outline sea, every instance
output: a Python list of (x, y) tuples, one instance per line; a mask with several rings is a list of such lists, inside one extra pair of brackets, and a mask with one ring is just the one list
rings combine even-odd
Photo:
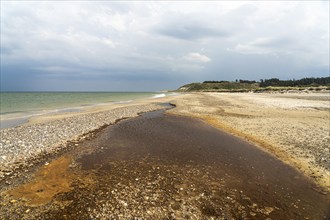
[(140, 99), (158, 98), (173, 95), (173, 93), (157, 92), (0, 92), (0, 128), (2, 129), (16, 126), (23, 123), (33, 116), (65, 112), (78, 112), (89, 106), (94, 106), (115, 103), (122, 103), (129, 102)]

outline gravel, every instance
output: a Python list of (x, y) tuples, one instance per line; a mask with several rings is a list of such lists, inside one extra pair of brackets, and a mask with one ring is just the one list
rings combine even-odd
[(36, 124), (19, 126), (14, 128), (4, 129), (0, 131), (0, 181), (6, 177), (12, 175), (17, 168), (31, 166), (42, 156), (59, 151), (66, 147), (69, 141), (76, 141), (85, 137), (89, 133), (103, 126), (112, 124), (121, 119), (131, 117), (136, 117), (139, 113), (157, 110), (165, 108), (164, 106), (153, 104), (149, 104), (145, 105), (139, 105), (122, 107), (111, 110), (77, 115)]

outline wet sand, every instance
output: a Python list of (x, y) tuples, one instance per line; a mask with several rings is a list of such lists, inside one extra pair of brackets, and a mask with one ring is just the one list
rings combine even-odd
[[(0, 210), (2, 219), (130, 219), (134, 217), (142, 219), (284, 219), (329, 219), (329, 195), (323, 193), (316, 185), (294, 169), (247, 142), (218, 130), (200, 120), (165, 114), (160, 110), (133, 119), (123, 120), (115, 125), (104, 128), (97, 132), (93, 138), (76, 144), (75, 148), (49, 164), (44, 165), (26, 184), (20, 185), (2, 194)], [(40, 195), (36, 197), (31, 198), (30, 195)]]
[(188, 94), (172, 101), (177, 107), (169, 111), (173, 114), (199, 118), (217, 128), (238, 136), (255, 144), (264, 150), (272, 154), (284, 162), (294, 167), (330, 192), (330, 151), (329, 147), (330, 139), (330, 92), (325, 93), (264, 94), (246, 93), (200, 93)]

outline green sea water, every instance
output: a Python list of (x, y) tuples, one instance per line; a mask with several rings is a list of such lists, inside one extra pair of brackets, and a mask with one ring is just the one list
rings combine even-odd
[(138, 99), (153, 98), (164, 96), (166, 95), (162, 93), (150, 92), (0, 92), (0, 113), (1, 119), (16, 118), (37, 114), (44, 114), (53, 111), (77, 111), (83, 107), (101, 104), (106, 104), (118, 102), (125, 102)]

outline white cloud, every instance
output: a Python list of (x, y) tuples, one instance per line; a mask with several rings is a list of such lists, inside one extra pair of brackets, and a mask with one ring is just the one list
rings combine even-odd
[(193, 52), (191, 53), (189, 53), (184, 56), (184, 59), (189, 61), (198, 62), (206, 63), (211, 61), (211, 59), (205, 55), (199, 53)]

